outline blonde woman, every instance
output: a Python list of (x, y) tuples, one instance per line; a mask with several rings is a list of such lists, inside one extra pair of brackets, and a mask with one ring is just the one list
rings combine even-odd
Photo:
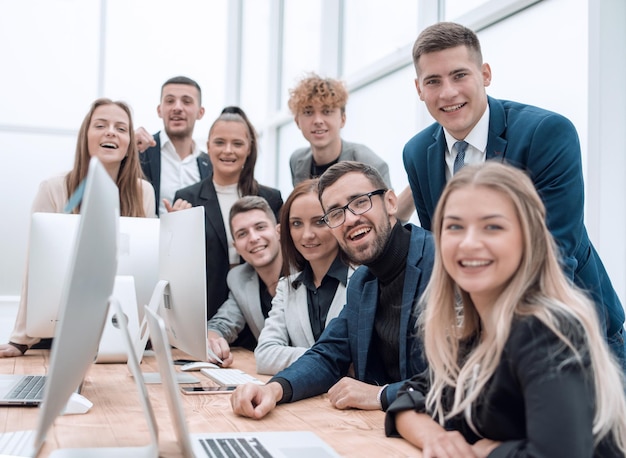
[(423, 458), (524, 456), (543, 457), (623, 457), (626, 453), (626, 403), (621, 372), (608, 349), (592, 302), (565, 277), (560, 266), (557, 248), (545, 224), (545, 209), (530, 179), (520, 170), (490, 161), (481, 165), (467, 166), (450, 180), (437, 206), (433, 227), (437, 252), (432, 276), (424, 297), (425, 311), (421, 322), (429, 371), (410, 380), (387, 411), (386, 428), (387, 435), (399, 434), (423, 450)]

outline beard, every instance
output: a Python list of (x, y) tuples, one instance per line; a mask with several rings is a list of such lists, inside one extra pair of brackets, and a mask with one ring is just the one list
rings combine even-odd
[(389, 219), (385, 218), (381, 225), (372, 229), (376, 232), (376, 236), (369, 244), (364, 244), (358, 247), (346, 246), (342, 246), (343, 251), (351, 262), (360, 265), (364, 265), (371, 264), (379, 258), (383, 252), (387, 244), (392, 228)]

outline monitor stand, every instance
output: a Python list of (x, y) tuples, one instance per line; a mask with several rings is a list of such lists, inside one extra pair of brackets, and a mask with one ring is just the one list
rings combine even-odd
[[(139, 362), (142, 360), (145, 348), (149, 339), (149, 332), (147, 320), (145, 313), (137, 334), (133, 342), (133, 346), (136, 358)], [(160, 280), (157, 284), (154, 289), (149, 303), (146, 307), (156, 313), (158, 313), (159, 308), (163, 300), (164, 294), (168, 284), (168, 280)], [(146, 384), (157, 384), (161, 383), (160, 372), (140, 372)], [(201, 383), (198, 378), (190, 374), (182, 372), (176, 372), (176, 378), (178, 383)], [(131, 369), (131, 374), (135, 376)]]
[(150, 435), (150, 444), (145, 446), (129, 447), (110, 447), (57, 449), (50, 454), (50, 458), (82, 458), (86, 457), (95, 458), (108, 458), (112, 457), (119, 458), (158, 458), (159, 453), (158, 446), (158, 429), (154, 413), (145, 384), (144, 384), (135, 350), (128, 326), (128, 321), (118, 300), (111, 296), (109, 300), (109, 307), (113, 309), (116, 316), (117, 322), (128, 351), (128, 360), (127, 365), (133, 375), (138, 392)]

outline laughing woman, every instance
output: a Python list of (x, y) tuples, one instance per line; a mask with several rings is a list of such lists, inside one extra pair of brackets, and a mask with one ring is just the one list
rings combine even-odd
[[(130, 108), (123, 102), (102, 98), (94, 101), (81, 126), (78, 136), (73, 169), (69, 173), (53, 177), (42, 182), (32, 205), (32, 212), (62, 213), (70, 197), (86, 176), (91, 156), (100, 160), (111, 177), (116, 183), (119, 189), (121, 216), (142, 217), (155, 217), (154, 191), (149, 183), (143, 180), (134, 138), (134, 132)], [(22, 288), (17, 318), (8, 344), (0, 345), (0, 357), (8, 357), (21, 356), (32, 346), (38, 343), (40, 339), (28, 336), (26, 332), (27, 286), (27, 275)]]
[(387, 411), (386, 434), (399, 434), (423, 450), (423, 458), (436, 457), (624, 457), (626, 453), (626, 402), (621, 371), (614, 360), (602, 335), (593, 303), (564, 276), (559, 263), (558, 250), (545, 222), (545, 208), (530, 179), (519, 169), (489, 161), (480, 165), (466, 166), (450, 180), (440, 199), (433, 224), (437, 252), (432, 277), (425, 293), (424, 342), (430, 373), (416, 377), (406, 384)]

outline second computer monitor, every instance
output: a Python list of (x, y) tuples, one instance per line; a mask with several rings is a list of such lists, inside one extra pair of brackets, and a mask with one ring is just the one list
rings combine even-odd
[(164, 319), (171, 344), (196, 359), (204, 361), (208, 360), (207, 347), (207, 314), (206, 305), (207, 291), (206, 280), (205, 219), (203, 206), (161, 215), (159, 254), (159, 278), (163, 287), (163, 294), (157, 296), (161, 303), (160, 313)]
[[(48, 338), (53, 336), (58, 318), (58, 313), (63, 281), (67, 274), (81, 216), (74, 214), (36, 213), (31, 216), (31, 225), (29, 247), (27, 309), (27, 334), (32, 337)], [(139, 319), (143, 314), (144, 306), (149, 303), (154, 288), (158, 280), (159, 238), (159, 219), (153, 218), (120, 217), (119, 224), (117, 257), (118, 261), (117, 276), (134, 276)]]

